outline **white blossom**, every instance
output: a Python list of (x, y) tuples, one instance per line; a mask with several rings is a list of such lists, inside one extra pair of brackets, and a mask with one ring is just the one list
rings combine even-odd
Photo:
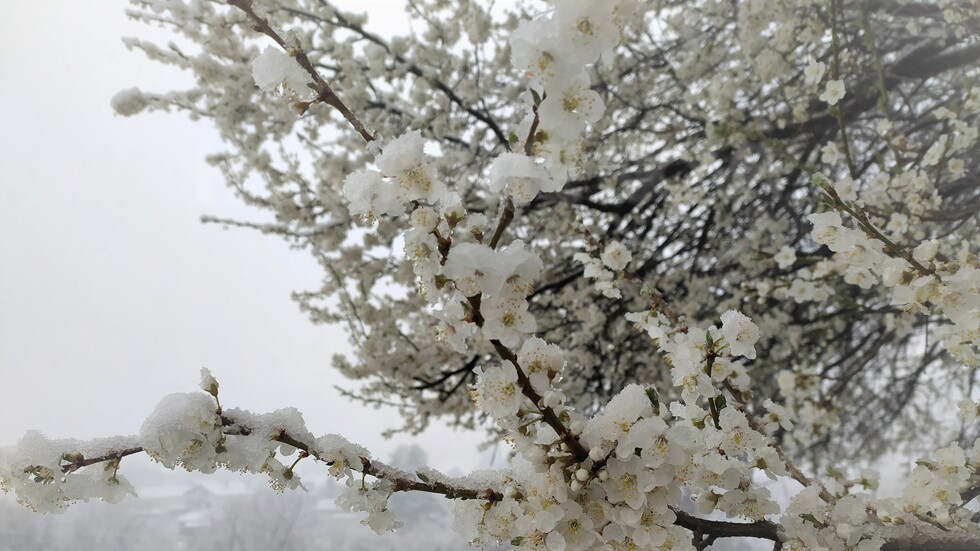
[(522, 401), (523, 397), (518, 381), (516, 367), (510, 362), (505, 362), (501, 364), (489, 367), (483, 372), (478, 375), (478, 380), (476, 385), (477, 403), (482, 410), (499, 419), (504, 419), (516, 414)]
[(779, 268), (784, 269), (790, 268), (796, 262), (796, 253), (794, 249), (788, 246), (783, 246), (773, 257)]
[(505, 188), (509, 189), (516, 204), (524, 205), (530, 202), (542, 191), (556, 191), (560, 188), (560, 184), (553, 180), (544, 167), (538, 164), (530, 157), (515, 153), (504, 153), (495, 160), (490, 170), (490, 189), (497, 192)]
[(836, 105), (844, 96), (846, 92), (843, 81), (841, 80), (829, 80), (826, 85), (824, 92), (820, 94), (819, 99), (832, 106)]
[(807, 85), (817, 85), (822, 79), (826, 69), (826, 65), (824, 63), (817, 61), (812, 61), (804, 68), (804, 74)]
[(602, 261), (605, 266), (612, 270), (619, 271), (625, 269), (632, 258), (631, 252), (623, 244), (618, 241), (613, 241), (606, 245), (601, 256)]
[(732, 355), (745, 357), (749, 359), (756, 359), (755, 343), (760, 339), (760, 332), (757, 326), (745, 315), (735, 310), (729, 310), (722, 314), (721, 318), (723, 323), (721, 332), (730, 348)]

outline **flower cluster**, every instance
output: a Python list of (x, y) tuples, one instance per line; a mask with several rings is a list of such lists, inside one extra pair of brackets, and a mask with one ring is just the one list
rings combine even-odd
[[(891, 304), (911, 313), (929, 313), (935, 310), (951, 323), (940, 328), (938, 332), (947, 349), (958, 360), (974, 368), (980, 367), (980, 349), (975, 343), (980, 342), (980, 265), (968, 242), (961, 243), (954, 256), (945, 261), (938, 257), (939, 241), (929, 240), (907, 248), (892, 241), (861, 212), (850, 209), (837, 192), (832, 192), (842, 210), (852, 214), (861, 229), (853, 229), (844, 225), (842, 218), (836, 211), (807, 216), (813, 225), (812, 235), (814, 240), (826, 246), (835, 253), (835, 259), (846, 267), (846, 281), (863, 287), (878, 283), (891, 290)], [(827, 186), (826, 180), (818, 174), (817, 180)]]
[[(99, 499), (112, 503), (120, 502), (126, 495), (135, 495), (135, 489), (119, 471), (118, 453), (138, 446), (137, 439), (121, 437), (84, 442), (73, 440), (52, 440), (37, 432), (29, 432), (14, 446), (0, 449), (0, 490), (15, 493), (18, 502), (38, 512), (60, 512), (73, 502)], [(100, 462), (92, 468), (79, 469), (87, 458), (114, 457), (104, 463)]]

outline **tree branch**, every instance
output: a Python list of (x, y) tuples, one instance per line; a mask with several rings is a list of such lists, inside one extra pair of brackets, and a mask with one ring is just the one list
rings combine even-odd
[(317, 100), (333, 107), (338, 110), (354, 129), (367, 142), (375, 141), (376, 136), (367, 131), (364, 125), (342, 101), (316, 70), (305, 52), (300, 48), (288, 45), (275, 29), (271, 27), (267, 20), (259, 16), (252, 8), (252, 0), (228, 0), (228, 4), (242, 10), (253, 23), (256, 30), (271, 38), (288, 53), (294, 56), (299, 64), (313, 79), (317, 87)]

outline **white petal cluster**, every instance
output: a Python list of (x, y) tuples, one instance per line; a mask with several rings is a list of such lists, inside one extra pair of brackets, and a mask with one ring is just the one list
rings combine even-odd
[(605, 246), (601, 255), (601, 259), (604, 265), (610, 269), (616, 271), (623, 271), (632, 259), (632, 254), (628, 248), (618, 241), (612, 241)]
[(554, 192), (560, 189), (563, 182), (557, 181), (551, 176), (544, 166), (537, 164), (534, 159), (523, 154), (511, 153), (505, 153), (496, 158), (490, 170), (490, 189), (495, 192), (500, 192), (507, 188), (516, 205), (524, 205), (530, 202), (541, 192)]
[[(593, 280), (594, 288), (608, 298), (621, 298), (622, 294), (618, 287), (618, 283), (615, 277), (615, 273), (606, 267), (608, 264), (604, 262), (602, 258), (597, 258), (586, 252), (579, 252), (572, 257), (575, 261), (583, 264), (584, 268), (583, 276)], [(613, 253), (608, 255), (611, 262), (617, 265), (622, 264), (622, 259), (625, 258), (628, 264), (629, 258), (625, 256), (631, 253), (628, 251), (618, 251), (613, 247)]]
[(817, 85), (822, 79), (826, 69), (826, 64), (818, 61), (813, 61), (808, 64), (804, 70), (804, 74), (807, 85)]
[(394, 531), (402, 527), (405, 523), (397, 518), (387, 507), (389, 498), (391, 494), (391, 485), (383, 480), (376, 483), (364, 483), (349, 477), (346, 489), (337, 499), (337, 504), (344, 510), (350, 512), (365, 512), (369, 514), (361, 523), (368, 526), (378, 534)]
[(345, 180), (343, 189), (344, 194), (349, 203), (349, 209), (352, 214), (369, 216), (396, 215), (404, 212), (404, 205), (378, 171), (362, 170), (351, 173)]
[(517, 414), (523, 399), (522, 391), (518, 382), (516, 367), (509, 361), (498, 365), (494, 365), (479, 373), (475, 388), (478, 407), (497, 419), (505, 420), (509, 419)]
[(460, 243), (451, 249), (445, 263), (443, 270), (444, 275), (454, 281), (457, 289), (465, 296), (473, 296), (485, 293), (489, 295), (496, 295), (502, 287), (507, 274), (496, 256), (496, 252), (487, 245), (476, 243)]
[(380, 171), (364, 169), (351, 173), (345, 180), (343, 188), (344, 195), (348, 202), (351, 213), (371, 217), (400, 214), (404, 212), (407, 203), (414, 201), (423, 201), (433, 205), (445, 199), (446, 191), (433, 166), (427, 159), (423, 150), (425, 142), (418, 130), (405, 133), (387, 144), (375, 160)]
[[(460, 243), (451, 247), (441, 274), (452, 282), (457, 292), (449, 297), (448, 304), (442, 311), (447, 313), (454, 311), (461, 317), (466, 313), (455, 306), (466, 301), (468, 297), (481, 297), (482, 333), (487, 339), (499, 341), (509, 347), (518, 346), (525, 336), (534, 332), (537, 327), (535, 319), (528, 310), (529, 306), (526, 298), (533, 289), (533, 284), (543, 269), (543, 264), (538, 256), (527, 250), (523, 241), (517, 240), (497, 250), (478, 243)], [(459, 326), (456, 322), (465, 321), (446, 319), (453, 327), (449, 333), (471, 334), (476, 330), (468, 325)]]
[[(276, 490), (301, 488), (299, 477), (279, 460), (294, 455), (297, 460), (312, 455), (329, 466), (331, 476), (348, 479), (348, 490), (337, 499), (346, 510), (368, 512), (364, 522), (379, 533), (396, 529), (403, 524), (387, 508), (387, 499), (392, 490), (388, 478), (410, 480), (411, 476), (381, 464), (372, 464), (369, 452), (335, 434), (316, 438), (307, 430), (301, 414), (291, 407), (260, 415), (235, 408), (219, 414), (216, 401), (218, 384), (207, 370), (202, 370), (202, 386), (205, 392), (171, 394), (162, 399), (144, 423), (139, 437), (119, 437), (86, 442), (75, 440), (51, 440), (36, 432), (28, 433), (16, 446), (0, 449), (0, 490), (14, 492), (19, 502), (37, 511), (57, 513), (73, 502), (99, 499), (113, 503), (136, 492), (119, 470), (123, 456), (142, 451), (168, 468), (180, 466), (189, 471), (211, 473), (219, 468), (243, 472), (265, 473)], [(369, 465), (379, 480), (369, 484), (363, 483), (360, 473)], [(300, 456), (292, 443), (303, 447)]]
[(643, 387), (636, 384), (631, 384), (626, 387), (606, 404), (605, 408), (587, 424), (582, 434), (583, 441), (592, 449), (603, 448), (610, 449), (610, 444), (625, 438), (629, 433), (630, 428), (642, 417), (648, 417), (653, 414), (652, 404)]
[(729, 310), (721, 315), (722, 324), (721, 334), (729, 346), (732, 356), (742, 356), (749, 359), (756, 359), (755, 343), (760, 339), (760, 332), (757, 326), (745, 315), (735, 310)]
[(311, 82), (310, 75), (300, 66), (296, 59), (273, 46), (269, 46), (257, 57), (252, 61), (252, 74), (255, 84), (264, 91), (272, 91), (281, 88), (289, 94), (300, 96), (308, 96), (312, 92), (306, 85)]
[[(876, 238), (875, 234), (846, 227), (840, 215), (836, 211), (807, 216), (813, 225), (811, 235), (815, 241), (826, 246), (835, 253), (835, 259), (844, 266), (845, 282), (867, 288), (879, 283), (891, 289), (891, 304), (910, 312), (921, 313), (936, 311), (946, 317), (951, 323), (939, 329), (938, 333), (948, 351), (962, 363), (975, 367), (980, 366), (980, 267), (976, 266), (976, 257), (962, 248), (955, 261), (946, 263), (932, 262), (939, 250), (939, 241), (926, 241), (902, 254)], [(903, 216), (891, 216), (890, 221), (901, 220), (901, 227), (894, 225), (892, 231), (903, 230), (908, 220)]]
[[(602, 117), (605, 107), (599, 95), (591, 89), (592, 82), (586, 67), (619, 44), (621, 26), (635, 8), (631, 1), (594, 2), (583, 0), (563, 0), (556, 3), (554, 12), (523, 22), (515, 29), (510, 38), (511, 53), (514, 66), (525, 71), (540, 103), (528, 96), (529, 114), (516, 133), (522, 140), (531, 140), (531, 152), (538, 160), (532, 166), (544, 166), (548, 175), (540, 175), (525, 161), (518, 181), (509, 184), (517, 202), (527, 203), (540, 191), (559, 191), (569, 177), (578, 174), (585, 160), (580, 156), (583, 131)], [(504, 168), (497, 168), (498, 174), (514, 171), (511, 160), (504, 160)], [(528, 136), (532, 125), (537, 130), (534, 136)]]
[(980, 440), (976, 440), (972, 449), (965, 450), (955, 443), (935, 451), (931, 458), (918, 461), (906, 481), (900, 497), (884, 501), (882, 507), (890, 517), (908, 522), (914, 522), (916, 518), (929, 518), (945, 525), (968, 529), (976, 529), (976, 523), (968, 518), (973, 514), (963, 506), (962, 491), (970, 485), (980, 471)]
[(773, 257), (774, 260), (781, 269), (788, 269), (796, 262), (796, 251), (792, 248), (788, 246), (783, 246)]
[(801, 548), (851, 549), (862, 551), (877, 551), (885, 542), (872, 527), (867, 524), (869, 504), (865, 495), (847, 495), (833, 503), (828, 503), (819, 496), (816, 488), (810, 487), (803, 490), (791, 499), (784, 524), (788, 538)]
[(826, 102), (828, 105), (833, 106), (837, 104), (844, 96), (846, 92), (844, 84), (842, 80), (831, 80), (827, 82), (824, 92), (819, 97), (820, 100)]
[(556, 345), (548, 343), (542, 339), (533, 336), (525, 341), (518, 356), (518, 361), (525, 371), (531, 385), (538, 393), (543, 394), (549, 391), (552, 387), (553, 382), (561, 375), (564, 367), (564, 360), (561, 348)]
[(14, 492), (19, 503), (35, 511), (60, 513), (71, 503), (98, 499), (115, 504), (128, 495), (136, 496), (135, 489), (125, 477), (118, 472), (118, 462), (111, 462), (76, 471), (68, 467), (73, 460), (81, 460), (111, 455), (139, 445), (135, 438), (121, 437), (84, 442), (70, 439), (52, 440), (37, 432), (26, 433), (15, 446), (0, 449), (0, 489), (4, 492)]

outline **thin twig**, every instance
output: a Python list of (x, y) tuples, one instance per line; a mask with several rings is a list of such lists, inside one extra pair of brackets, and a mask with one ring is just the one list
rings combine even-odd
[(228, 4), (242, 10), (253, 23), (255, 30), (262, 33), (271, 38), (281, 47), (296, 59), (299, 64), (313, 79), (316, 85), (317, 100), (335, 108), (368, 143), (378, 138), (369, 132), (362, 123), (342, 101), (323, 78), (318, 73), (304, 50), (295, 45), (288, 45), (275, 29), (273, 29), (267, 20), (259, 16), (253, 9), (251, 0), (228, 0)]

